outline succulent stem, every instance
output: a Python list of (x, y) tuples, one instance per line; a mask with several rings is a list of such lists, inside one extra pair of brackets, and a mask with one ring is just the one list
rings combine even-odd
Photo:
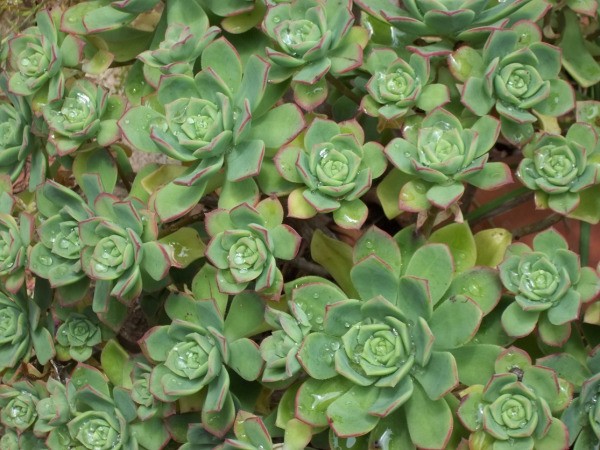
[(508, 193), (498, 197), (486, 203), (480, 207), (469, 213), (465, 216), (465, 220), (469, 221), (472, 225), (482, 220), (497, 216), (530, 199), (533, 194), (533, 192), (526, 187), (520, 187)]
[(335, 78), (334, 76), (329, 73), (325, 75), (327, 81), (331, 84), (343, 94), (359, 106), (361, 102), (361, 98), (352, 91), (344, 82), (339, 79)]
[(513, 239), (519, 239), (524, 236), (528, 235), (547, 228), (560, 221), (565, 216), (555, 213), (549, 216), (545, 219), (516, 229), (512, 231)]
[(427, 213), (427, 217), (424, 221), (421, 227), (418, 228), (419, 232), (426, 238), (429, 237), (435, 224), (436, 219), (438, 215), (438, 211), (437, 208), (431, 208)]
[(165, 227), (159, 234), (159, 238), (166, 236), (184, 227), (199, 221), (203, 219), (204, 215), (204, 211), (196, 214), (192, 214), (185, 216), (181, 219)]

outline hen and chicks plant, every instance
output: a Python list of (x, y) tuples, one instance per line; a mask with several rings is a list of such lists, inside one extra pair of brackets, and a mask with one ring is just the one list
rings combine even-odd
[[(598, 7), (594, 0), (439, 1), (333, 0), (83, 0), (44, 10), (39, 5), (0, 35), (0, 449), (162, 450), (245, 449), (361, 449), (550, 450), (595, 448), (600, 441), (599, 280), (590, 226), (600, 221)], [(525, 227), (493, 228), (489, 220), (525, 201), (546, 213)], [(559, 230), (580, 229), (579, 245), (561, 234)]]

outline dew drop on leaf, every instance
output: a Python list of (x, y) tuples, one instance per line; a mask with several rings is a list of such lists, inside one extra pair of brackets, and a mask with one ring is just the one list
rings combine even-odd
[(52, 265), (53, 261), (53, 259), (49, 256), (40, 256), (39, 259), (40, 263), (41, 263), (46, 266), (48, 266)]

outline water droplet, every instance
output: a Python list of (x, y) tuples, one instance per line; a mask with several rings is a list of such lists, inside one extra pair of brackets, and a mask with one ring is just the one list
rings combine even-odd
[(318, 293), (314, 293), (313, 296), (314, 299), (318, 299), (319, 298), (319, 294)]
[(38, 258), (40, 263), (41, 263), (46, 266), (48, 266), (52, 265), (53, 261), (53, 259), (49, 256), (48, 256), (43, 255)]
[(96, 263), (94, 267), (97, 272), (104, 273), (108, 271), (108, 267), (105, 265), (100, 263)]
[(239, 265), (243, 264), (245, 260), (244, 261), (244, 256), (240, 253), (236, 253), (234, 256), (234, 263)]
[(274, 23), (280, 23), (281, 19), (279, 16), (274, 16), (272, 20), (273, 20)]
[(468, 291), (473, 295), (479, 295), (481, 292), (481, 287), (477, 284), (474, 283), (469, 286)]
[(413, 200), (414, 199), (414, 195), (410, 192), (401, 192), (400, 195), (400, 199), (405, 202), (409, 202)]
[(420, 183), (415, 183), (414, 185), (415, 191), (422, 194), (426, 192), (427, 191), (427, 187), (424, 184)]

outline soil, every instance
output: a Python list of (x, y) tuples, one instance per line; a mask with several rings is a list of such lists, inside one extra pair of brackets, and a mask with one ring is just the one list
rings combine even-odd
[[(525, 202), (496, 217), (481, 222), (473, 226), (474, 232), (484, 229), (499, 227), (512, 231), (522, 229), (536, 224), (550, 216), (549, 210), (537, 210), (532, 196)], [(579, 253), (580, 221), (563, 217), (552, 226), (563, 235), (568, 242), (571, 250)], [(595, 268), (600, 263), (600, 224), (591, 225), (588, 265)], [(478, 191), (477, 195), (473, 203), (478, 206), (497, 197), (520, 187), (519, 182), (493, 192)], [(531, 233), (517, 237), (517, 240), (531, 246), (535, 233)]]

